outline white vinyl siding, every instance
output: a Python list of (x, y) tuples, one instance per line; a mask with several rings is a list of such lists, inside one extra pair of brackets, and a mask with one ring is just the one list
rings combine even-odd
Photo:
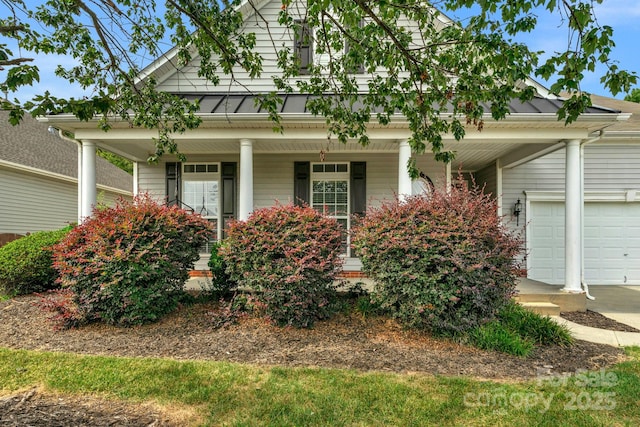
[[(294, 162), (298, 161), (319, 162), (319, 154), (254, 154), (254, 209), (272, 206), (277, 203), (292, 203), (294, 191)], [(358, 161), (367, 163), (366, 194), (368, 205), (377, 206), (384, 200), (392, 200), (397, 193), (398, 179), (398, 153), (367, 153), (328, 153), (324, 162), (345, 162)], [(151, 165), (141, 162), (138, 167), (139, 191), (149, 193), (157, 200), (163, 201), (166, 196), (165, 164)], [(419, 156), (417, 163), (419, 169), (431, 178), (437, 188), (444, 188), (445, 176), (445, 168), (443, 164), (435, 162), (429, 155)], [(216, 156), (212, 155), (201, 156), (189, 155), (188, 161), (239, 162), (239, 156), (229, 155)], [(238, 170), (238, 176), (242, 175)]]
[(165, 164), (163, 163), (157, 165), (153, 165), (145, 163), (138, 163), (138, 192), (142, 194), (147, 193), (153, 198), (158, 201), (165, 201), (166, 197), (166, 187)]
[[(634, 225), (640, 223), (640, 145), (600, 143), (585, 146), (584, 165), (585, 219), (584, 235), (585, 239), (585, 273), (588, 284), (640, 284), (638, 268), (640, 264), (640, 249), (633, 241), (638, 232)], [(564, 280), (564, 202), (537, 199), (527, 204), (524, 192), (531, 194), (538, 192), (563, 196), (565, 188), (565, 151), (562, 149), (515, 168), (503, 170), (503, 206), (509, 226), (515, 230), (516, 220), (510, 215), (514, 204), (519, 197), (523, 203), (518, 230), (527, 239), (529, 278), (561, 284)], [(617, 245), (610, 224), (615, 224), (618, 231), (624, 230), (631, 240), (630, 247), (638, 248), (625, 255), (618, 253), (614, 258), (611, 249)], [(624, 256), (629, 265), (620, 267)], [(632, 200), (623, 203), (626, 196)], [(614, 197), (616, 201), (604, 202)], [(532, 212), (525, 211), (528, 205)]]
[[(72, 180), (53, 179), (49, 177), (28, 173), (24, 173), (16, 170), (0, 168), (0, 220), (0, 233), (9, 233), (24, 234), (37, 231), (58, 229), (72, 223), (76, 223), (78, 218), (77, 201), (77, 183)], [(121, 194), (112, 193), (98, 188), (97, 195), (97, 202), (112, 206)]]
[[(230, 82), (229, 76), (220, 75), (220, 84), (217, 88), (210, 83), (198, 76), (199, 58), (194, 58), (192, 62), (159, 84), (158, 89), (171, 92), (209, 92), (217, 90), (224, 91), (240, 91), (245, 92), (247, 87), (256, 92), (267, 92), (275, 89), (270, 76), (280, 73), (277, 67), (277, 53), (273, 48), (287, 45), (293, 50), (293, 35), (277, 23), (282, 3), (275, 1), (268, 1), (260, 10), (261, 17), (250, 17), (246, 22), (247, 32), (254, 32), (256, 36), (256, 43), (255, 50), (261, 53), (263, 60), (263, 69), (262, 74), (263, 78), (251, 79), (246, 71), (239, 69), (234, 69), (234, 76), (236, 82)], [(270, 23), (268, 28), (262, 20), (262, 16)], [(295, 5), (290, 5), (292, 11)]]
[(0, 233), (12, 233), (23, 234), (36, 231), (57, 229), (77, 221), (77, 183), (58, 181), (42, 177), (24, 174), (14, 171), (0, 169), (0, 198), (2, 202), (0, 210)]
[[(255, 155), (254, 162), (254, 204), (255, 208), (272, 206), (275, 202), (288, 203), (293, 202), (294, 162), (299, 161), (317, 162), (320, 155), (295, 155), (291, 154), (285, 155)], [(397, 191), (397, 155), (387, 154), (344, 154), (329, 154), (325, 160), (328, 163), (339, 162), (362, 161), (367, 162), (366, 193), (367, 199), (371, 204), (376, 205), (382, 200), (391, 199)]]
[[(277, 67), (278, 58), (276, 49), (280, 49), (284, 45), (294, 51), (294, 34), (278, 23), (278, 16), (281, 11), (282, 3), (278, 1), (268, 1), (259, 9), (260, 16), (251, 16), (247, 18), (245, 24), (246, 32), (253, 32), (256, 36), (256, 45), (254, 50), (261, 54), (263, 67), (261, 78), (252, 79), (248, 73), (238, 67), (234, 71), (233, 80), (220, 72), (220, 84), (216, 86), (197, 75), (200, 64), (200, 57), (195, 57), (190, 63), (180, 69), (163, 77), (163, 80), (159, 81), (158, 89), (163, 91), (189, 93), (234, 92), (246, 93), (248, 88), (251, 92), (263, 93), (277, 90), (272, 81), (272, 76), (282, 74)], [(297, 4), (293, 2), (287, 7), (294, 19), (305, 19), (304, 3)], [(356, 77), (362, 90), (367, 90), (366, 80), (372, 76), (365, 74), (356, 74)], [(329, 60), (329, 54), (318, 55), (312, 54), (314, 63), (326, 64)], [(405, 19), (402, 26), (409, 29), (416, 26)], [(263, 20), (269, 22), (268, 27)], [(300, 79), (306, 78), (300, 75)]]
[(585, 174), (585, 191), (603, 191), (636, 189), (640, 190), (640, 145), (608, 146), (610, 145), (587, 145), (585, 149), (585, 170), (589, 172)]
[[(594, 192), (605, 192), (624, 191), (634, 189), (640, 191), (640, 145), (612, 145), (603, 143), (587, 145), (585, 149), (585, 158), (584, 189), (585, 193)], [(514, 203), (519, 198), (524, 202), (524, 191), (565, 191), (565, 151), (562, 149), (512, 169), (503, 169), (503, 201), (504, 213), (508, 215)], [(525, 226), (520, 220), (520, 227)], [(523, 210), (522, 215), (527, 214)]]
[(475, 172), (473, 175), (476, 185), (482, 188), (485, 194), (490, 194), (494, 197), (498, 197), (497, 190), (497, 178), (496, 167), (495, 163), (493, 163), (479, 171)]

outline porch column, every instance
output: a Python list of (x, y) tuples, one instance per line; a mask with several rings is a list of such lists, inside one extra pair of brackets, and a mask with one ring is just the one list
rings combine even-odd
[(139, 194), (139, 164), (136, 160), (133, 163), (133, 195), (136, 196)]
[(412, 180), (408, 172), (407, 166), (411, 156), (411, 148), (409, 145), (408, 141), (404, 140), (399, 143), (398, 172), (398, 196), (401, 201), (412, 194)]
[(504, 210), (503, 207), (503, 170), (501, 160), (497, 159), (495, 164), (496, 168), (495, 170), (496, 174), (496, 194), (495, 194), (497, 205), (497, 215), (502, 223)]
[(247, 220), (253, 209), (253, 141), (246, 139), (242, 139), (240, 142), (240, 160), (239, 193), (239, 208), (238, 219), (243, 220)]
[(445, 185), (446, 191), (448, 194), (451, 190), (453, 183), (452, 169), (451, 162), (449, 162), (445, 164)]
[(79, 225), (83, 219), (83, 206), (82, 202), (83, 198), (82, 172), (83, 168), (83, 158), (82, 154), (83, 150), (82, 143), (77, 140), (77, 221)]
[(94, 141), (82, 140), (82, 169), (80, 174), (82, 182), (82, 197), (81, 220), (91, 217), (93, 208), (96, 204), (97, 197), (96, 180), (96, 145)]
[(581, 185), (580, 162), (580, 140), (571, 140), (566, 143), (565, 200), (565, 285), (562, 291), (574, 293), (578, 293), (582, 292), (580, 280), (581, 274), (581, 237), (582, 233), (581, 212), (581, 202), (583, 189)]

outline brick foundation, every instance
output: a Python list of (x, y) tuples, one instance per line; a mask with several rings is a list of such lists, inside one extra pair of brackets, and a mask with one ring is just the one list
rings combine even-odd
[(360, 271), (344, 271), (338, 276), (341, 278), (349, 279), (350, 278), (367, 278), (368, 276), (364, 273)]
[(212, 277), (212, 275), (210, 271), (206, 270), (193, 270), (189, 272), (190, 279), (191, 278), (195, 278)]

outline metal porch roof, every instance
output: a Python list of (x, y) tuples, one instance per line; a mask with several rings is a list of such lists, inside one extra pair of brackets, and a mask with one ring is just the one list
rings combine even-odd
[[(217, 93), (202, 94), (194, 93), (182, 93), (181, 96), (191, 101), (198, 100), (200, 104), (200, 113), (209, 114), (258, 114), (267, 112), (256, 105), (256, 101), (259, 95), (255, 94)], [(558, 99), (551, 99), (536, 97), (529, 101), (523, 102), (517, 99), (512, 100), (509, 107), (510, 114), (556, 114), (562, 105), (564, 100)], [(317, 97), (316, 95), (298, 94), (278, 94), (282, 100), (279, 110), (279, 114), (311, 114), (306, 107), (307, 101)], [(595, 114), (620, 113), (619, 110), (591, 105), (584, 114)], [(490, 111), (491, 103), (480, 103), (486, 112)]]

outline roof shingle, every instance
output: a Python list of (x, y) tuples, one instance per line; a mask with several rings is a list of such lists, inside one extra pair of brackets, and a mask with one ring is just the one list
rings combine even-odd
[[(52, 172), (76, 179), (78, 174), (77, 151), (77, 145), (49, 132), (46, 124), (38, 122), (26, 114), (21, 124), (13, 127), (8, 121), (8, 112), (0, 110), (0, 160), (22, 165), (48, 172)], [(127, 173), (99, 156), (96, 160), (96, 183), (110, 187), (131, 192), (133, 183), (132, 177)]]

